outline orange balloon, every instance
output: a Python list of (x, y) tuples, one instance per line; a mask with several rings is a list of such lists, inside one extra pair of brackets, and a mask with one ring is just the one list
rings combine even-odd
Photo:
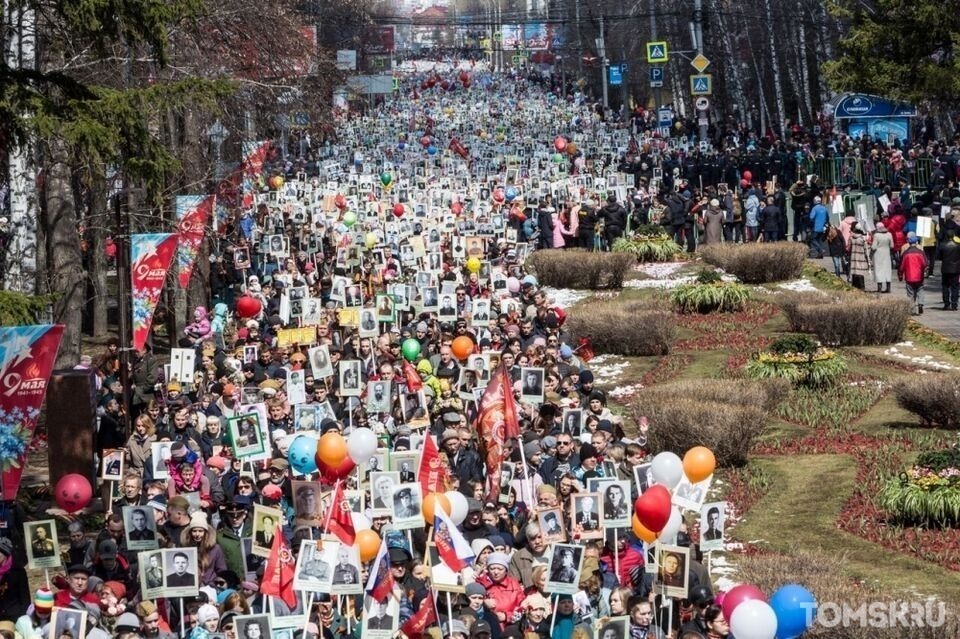
[(346, 441), (339, 433), (332, 432), (328, 432), (319, 439), (317, 446), (317, 456), (325, 463), (332, 467), (337, 467), (346, 459), (348, 452)]
[(635, 515), (632, 518), (632, 528), (635, 535), (646, 543), (652, 543), (657, 539), (658, 534), (646, 528)]
[(378, 534), (370, 529), (356, 531), (356, 536), (355, 541), (359, 551), (360, 557), (362, 562), (366, 562), (370, 561), (376, 557), (381, 544), (381, 540)]
[(434, 520), (436, 507), (439, 506), (445, 514), (450, 515), (451, 511), (451, 505), (449, 499), (442, 493), (429, 493), (423, 498), (422, 511), (426, 522), (432, 524)]
[(462, 335), (454, 339), (451, 345), (451, 349), (454, 356), (459, 360), (464, 360), (473, 352), (474, 344), (470, 338)]
[(571, 156), (573, 156), (577, 153), (578, 149), (577, 144), (571, 142), (566, 145), (566, 153)]
[(706, 479), (713, 474), (716, 467), (716, 460), (712, 451), (704, 446), (697, 446), (687, 451), (683, 459), (683, 466), (684, 472), (691, 483), (697, 483)]

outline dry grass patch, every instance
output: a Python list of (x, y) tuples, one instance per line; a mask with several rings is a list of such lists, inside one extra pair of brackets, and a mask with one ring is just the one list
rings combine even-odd
[(526, 261), (525, 266), (534, 272), (540, 285), (558, 288), (583, 289), (621, 289), (626, 275), (631, 269), (635, 261), (631, 255), (619, 253), (599, 252), (592, 252), (576, 249), (556, 250), (537, 250)]
[(650, 309), (648, 305), (636, 302), (608, 301), (577, 307), (568, 316), (566, 325), (574, 339), (589, 338), (595, 352), (629, 356), (667, 355), (676, 332), (672, 313)]
[(808, 247), (798, 243), (774, 242), (776, 243), (753, 243), (738, 245), (728, 243), (705, 246), (700, 253), (705, 262), (718, 267), (735, 276), (745, 283), (759, 284), (789, 280), (799, 277), (807, 257)]

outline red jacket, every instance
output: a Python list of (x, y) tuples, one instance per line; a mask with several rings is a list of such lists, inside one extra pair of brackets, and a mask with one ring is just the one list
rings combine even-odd
[(890, 216), (886, 223), (886, 229), (890, 232), (894, 251), (899, 252), (900, 248), (906, 243), (906, 234), (904, 231), (907, 221), (904, 215), (900, 214), (895, 214)]
[(486, 572), (476, 580), (487, 589), (487, 596), (495, 600), (496, 604), (495, 612), (499, 618), (500, 612), (504, 614), (505, 622), (501, 621), (501, 628), (512, 622), (513, 613), (519, 610), (525, 597), (522, 585), (510, 575), (506, 575), (502, 581), (495, 583)]
[(617, 563), (613, 552), (605, 549), (604, 553), (600, 557), (601, 561), (609, 568), (611, 572), (618, 568), (617, 577), (619, 584), (629, 587), (631, 583), (630, 576), (630, 572), (633, 568), (644, 566), (645, 562), (643, 554), (637, 547), (628, 543), (626, 547), (619, 557), (619, 563)]
[(916, 284), (924, 282), (924, 276), (927, 265), (927, 260), (923, 251), (918, 246), (911, 246), (901, 255), (900, 264), (898, 270), (898, 276), (901, 281), (905, 281), (909, 284)]

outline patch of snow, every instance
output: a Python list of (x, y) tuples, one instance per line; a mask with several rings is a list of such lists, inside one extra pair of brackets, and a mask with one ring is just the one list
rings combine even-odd
[(593, 358), (590, 362), (590, 368), (594, 374), (596, 385), (611, 385), (617, 383), (631, 363), (618, 356), (608, 354), (604, 354)]
[(916, 352), (916, 348), (909, 342), (903, 342), (884, 350), (885, 355), (909, 362), (913, 364), (939, 370), (956, 370), (960, 367), (941, 361), (935, 360), (933, 356), (928, 354), (924, 355), (913, 356), (908, 352), (901, 352), (899, 347)]
[(671, 289), (694, 281), (696, 277), (690, 276), (685, 276), (675, 279), (658, 279), (636, 280), (627, 280), (623, 283), (625, 288), (642, 289)]
[(795, 292), (819, 292), (819, 290), (806, 278), (799, 279), (777, 284), (778, 288)]
[(554, 306), (558, 306), (564, 309), (567, 309), (590, 295), (589, 291), (576, 290), (572, 289), (556, 289), (543, 286), (543, 290), (546, 294), (548, 299)]
[(634, 267), (636, 270), (656, 279), (666, 279), (683, 267), (687, 263), (683, 262), (666, 262), (660, 263), (652, 262), (650, 263), (641, 263)]
[(607, 395), (617, 400), (621, 400), (630, 397), (643, 388), (643, 384), (637, 383), (635, 384), (613, 388)]

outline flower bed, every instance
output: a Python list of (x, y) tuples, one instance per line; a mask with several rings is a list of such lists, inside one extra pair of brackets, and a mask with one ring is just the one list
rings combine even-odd
[(741, 311), (751, 297), (750, 289), (738, 283), (722, 281), (720, 274), (714, 271), (702, 270), (694, 282), (681, 285), (674, 289), (670, 297), (678, 312), (685, 314), (694, 313), (706, 314), (717, 311), (727, 313)]
[(883, 394), (884, 387), (874, 381), (861, 384), (841, 384), (828, 388), (814, 388), (802, 386), (792, 390), (786, 400), (778, 403), (776, 409), (776, 414), (785, 421), (810, 427), (825, 426), (839, 431), (848, 427), (867, 412)]
[(886, 482), (878, 494), (879, 505), (898, 520), (909, 523), (916, 523), (934, 528), (960, 526), (960, 447), (941, 453), (928, 453), (919, 456), (916, 465)]
[(627, 253), (633, 255), (638, 262), (668, 262), (674, 260), (675, 255), (682, 252), (682, 248), (670, 237), (665, 234), (638, 233), (627, 237), (621, 237), (614, 241), (612, 251), (616, 253)]
[(820, 388), (834, 384), (846, 371), (846, 362), (832, 350), (821, 347), (805, 336), (788, 336), (775, 341), (768, 350), (757, 353), (746, 365), (745, 371), (748, 376), (754, 379), (766, 379), (774, 377), (785, 378), (795, 385)]

